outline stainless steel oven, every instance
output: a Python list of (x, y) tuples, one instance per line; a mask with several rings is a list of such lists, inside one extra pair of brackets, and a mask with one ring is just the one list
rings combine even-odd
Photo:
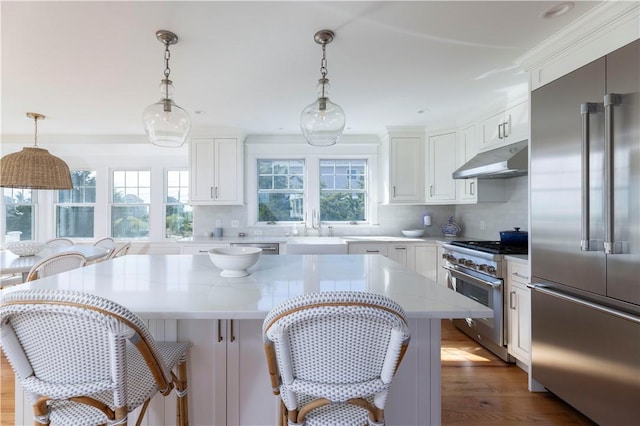
[(449, 244), (444, 244), (444, 266), (447, 271), (447, 281), (450, 288), (463, 295), (493, 310), (493, 318), (476, 318), (454, 319), (453, 323), (462, 331), (505, 361), (514, 362), (514, 358), (507, 353), (507, 318), (504, 277), (506, 276), (506, 264), (504, 260), (504, 252), (511, 254), (521, 254), (526, 247), (513, 248), (509, 246), (503, 246), (498, 242), (488, 241), (484, 242), (454, 241)]

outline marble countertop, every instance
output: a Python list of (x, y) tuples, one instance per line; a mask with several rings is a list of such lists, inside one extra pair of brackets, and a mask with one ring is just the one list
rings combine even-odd
[(434, 243), (454, 240), (456, 238), (440, 236), (441, 237), (423, 237), (417, 238), (405, 237), (401, 235), (396, 236), (382, 235), (361, 235), (324, 237), (312, 236), (251, 236), (244, 237), (232, 236), (214, 237), (196, 236), (178, 240), (179, 243), (209, 244), (246, 243), (274, 243), (289, 244), (293, 243), (300, 244), (304, 243), (311, 244), (326, 244), (330, 243), (334, 244), (338, 242), (346, 244), (350, 243), (393, 242), (407, 242), (418, 243), (425, 242)]
[(275, 305), (288, 298), (310, 292), (343, 290), (366, 291), (383, 294), (395, 300), (403, 307), (410, 318), (463, 318), (492, 317), (492, 310), (401, 266), (388, 258), (376, 255), (300, 255), (262, 256), (256, 265), (249, 269), (251, 275), (240, 278), (224, 278), (207, 256), (187, 255), (129, 255), (1, 290), (0, 295), (23, 288), (55, 288), (82, 291), (106, 297), (125, 306), (143, 318), (154, 319), (263, 319)]

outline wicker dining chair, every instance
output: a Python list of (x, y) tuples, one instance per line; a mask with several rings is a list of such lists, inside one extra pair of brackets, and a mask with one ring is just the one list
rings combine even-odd
[(115, 249), (113, 251), (109, 256), (109, 259), (112, 259), (126, 255), (131, 247), (131, 242), (127, 242)]
[(112, 254), (115, 250), (116, 246), (114, 238), (109, 237), (105, 237), (96, 241), (93, 245), (108, 250), (108, 251), (105, 255), (98, 259), (91, 263), (103, 261), (109, 259)]
[(188, 425), (187, 382), (187, 367), (186, 360), (191, 343), (177, 342), (156, 342), (140, 318), (128, 310), (110, 300), (82, 292), (63, 290), (37, 290), (29, 289), (4, 294), (0, 310), (0, 327), (2, 348), (20, 383), (31, 399), (34, 411), (35, 425), (126, 425), (129, 413), (140, 406), (139, 423), (145, 414), (150, 399), (159, 392), (166, 397), (175, 386), (177, 397), (177, 423), (169, 419), (168, 424)]
[(359, 425), (385, 425), (384, 408), (393, 378), (409, 344), (410, 334), (402, 308), (394, 301), (381, 295), (363, 292), (344, 291), (307, 294), (287, 300), (271, 310), (263, 324), (263, 335), (266, 355), (274, 395), (280, 395), (280, 425)]
[(68, 247), (74, 245), (74, 244), (73, 240), (67, 238), (59, 237), (58, 238), (54, 238), (46, 241), (44, 246), (51, 247)]
[(32, 281), (41, 278), (85, 266), (87, 261), (86, 257), (82, 253), (74, 251), (68, 251), (66, 252), (57, 253), (43, 258), (32, 267), (27, 275), (26, 282)]

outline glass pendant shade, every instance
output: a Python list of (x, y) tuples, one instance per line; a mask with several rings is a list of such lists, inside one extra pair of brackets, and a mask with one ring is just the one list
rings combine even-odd
[(304, 109), (301, 114), (300, 123), (303, 134), (309, 144), (315, 146), (330, 146), (336, 144), (344, 129), (346, 121), (346, 117), (342, 108), (338, 105), (330, 101), (328, 96), (329, 88), (328, 79), (320, 79), (318, 86), (318, 99)]
[(172, 100), (173, 92), (173, 87), (172, 82), (169, 78), (170, 72), (169, 62), (170, 56), (169, 46), (177, 43), (178, 39), (177, 35), (167, 30), (157, 30), (156, 35), (157, 39), (165, 45), (165, 62), (164, 79), (161, 80), (160, 87), (161, 97), (159, 101), (148, 106), (143, 112), (142, 118), (145, 131), (151, 143), (158, 146), (167, 147), (180, 147), (184, 144), (188, 137), (191, 129), (191, 120), (188, 113), (184, 109), (180, 107)]

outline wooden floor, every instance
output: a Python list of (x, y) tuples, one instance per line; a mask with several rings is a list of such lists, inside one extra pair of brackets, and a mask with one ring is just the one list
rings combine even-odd
[[(527, 390), (527, 374), (515, 365), (505, 363), (452, 326), (449, 321), (443, 321), (442, 336), (442, 425), (488, 426), (541, 425), (583, 425), (594, 426), (592, 422), (549, 393), (532, 393)], [(13, 374), (3, 354), (0, 363), (0, 405), (0, 426), (14, 426), (13, 403), (14, 399)]]

